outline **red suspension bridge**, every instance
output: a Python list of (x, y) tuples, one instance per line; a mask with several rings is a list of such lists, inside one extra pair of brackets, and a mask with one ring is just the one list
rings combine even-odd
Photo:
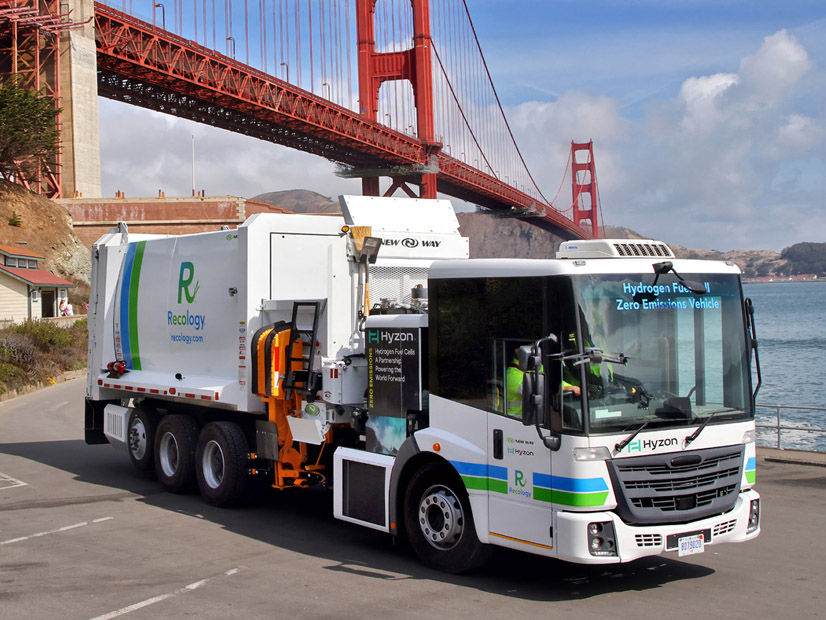
[[(572, 144), (571, 168), (573, 193), (571, 201), (548, 200), (540, 191), (517, 146), (492, 81), (465, 0), (133, 0), (94, 2), (98, 95), (234, 131), (315, 154), (337, 162), (339, 175), (361, 178), (364, 194), (381, 194), (380, 179), (386, 177), (384, 195), (402, 191), (412, 196), (432, 198), (440, 192), (503, 214), (529, 218), (531, 222), (568, 237), (598, 237), (599, 207), (591, 144)], [(55, 3), (42, 0), (0, 0), (0, 49), (7, 23), (18, 28), (12, 9), (36, 6), (40, 15), (55, 17)], [(68, 29), (73, 17), (69, 13), (61, 18)]]

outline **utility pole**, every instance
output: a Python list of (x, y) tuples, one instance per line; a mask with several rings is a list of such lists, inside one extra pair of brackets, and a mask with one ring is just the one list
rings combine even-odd
[(192, 196), (195, 196), (195, 164), (195, 139), (194, 134), (191, 135), (192, 141), (192, 175), (191, 179), (192, 189)]

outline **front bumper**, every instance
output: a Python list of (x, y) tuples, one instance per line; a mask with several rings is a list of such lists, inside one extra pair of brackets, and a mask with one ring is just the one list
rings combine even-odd
[[(760, 534), (760, 523), (753, 532), (747, 532), (750, 513), (751, 500), (759, 500), (759, 495), (754, 489), (741, 492), (732, 510), (724, 514), (682, 524), (634, 526), (624, 523), (616, 514), (609, 512), (584, 513), (576, 512), (557, 512), (555, 528), (556, 550), (559, 558), (577, 563), (600, 564), (627, 562), (643, 557), (662, 554), (673, 549), (666, 549), (668, 536), (687, 534), (708, 529), (711, 533), (711, 539), (705, 541), (705, 545), (751, 540)], [(617, 556), (594, 556), (589, 552), (587, 527), (590, 522), (613, 522), (616, 538)]]

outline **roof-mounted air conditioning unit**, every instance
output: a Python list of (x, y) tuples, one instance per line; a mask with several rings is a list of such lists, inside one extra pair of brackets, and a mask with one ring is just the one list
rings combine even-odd
[(674, 254), (667, 245), (662, 242), (648, 239), (593, 239), (595, 240), (567, 241), (562, 243), (557, 254), (557, 259), (610, 258), (674, 258)]

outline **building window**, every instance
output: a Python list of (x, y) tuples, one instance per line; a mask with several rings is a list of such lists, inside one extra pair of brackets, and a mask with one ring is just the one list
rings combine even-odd
[(31, 269), (37, 269), (37, 261), (35, 260), (31, 260), (31, 259), (27, 261), (28, 263), (28, 268)]
[(5, 266), (10, 267), (17, 267), (17, 259), (15, 258), (6, 256), (5, 259)]

